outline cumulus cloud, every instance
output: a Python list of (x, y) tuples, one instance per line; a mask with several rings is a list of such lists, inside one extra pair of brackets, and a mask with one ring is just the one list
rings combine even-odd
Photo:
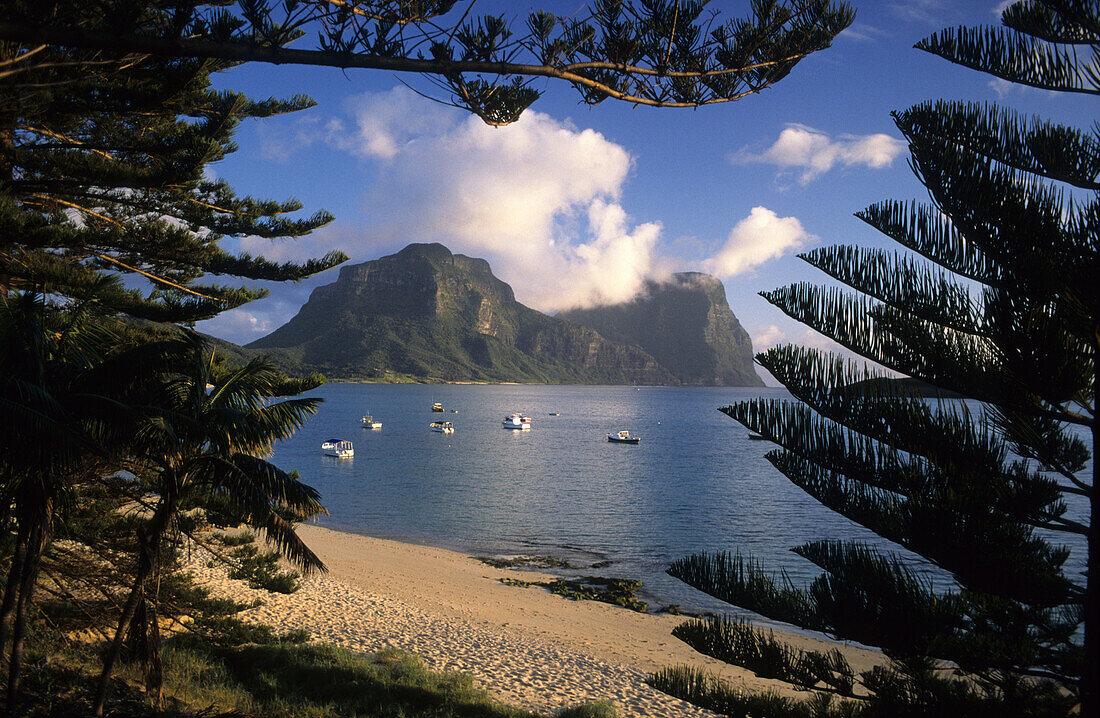
[(906, 151), (906, 143), (883, 133), (862, 136), (842, 135), (835, 139), (831, 138), (825, 133), (802, 124), (791, 124), (781, 132), (776, 142), (762, 153), (752, 153), (744, 149), (731, 156), (732, 161), (739, 163), (761, 163), (774, 164), (785, 169), (802, 170), (798, 181), (804, 185), (835, 167), (865, 166), (874, 169), (880, 169), (891, 166), (894, 160)]
[(582, 130), (535, 111), (527, 111), (517, 123), (501, 128), (489, 127), (478, 119), (432, 106), (430, 121), (421, 116), (426, 104), (406, 90), (402, 89), (358, 99), (353, 106), (353, 128), (344, 131), (336, 145), (356, 154), (381, 160), (376, 180), (364, 196), (371, 223), (371, 242), (380, 247), (411, 241), (440, 241), (455, 251), (488, 259), (496, 274), (512, 285), (521, 301), (544, 311), (629, 300), (658, 269), (654, 250), (662, 231), (659, 223), (635, 223), (617, 201), (632, 165), (626, 150), (592, 129)]
[(673, 271), (699, 268), (730, 278), (800, 246), (811, 238), (796, 220), (758, 206), (734, 228), (716, 255), (706, 249), (701, 239), (692, 255), (711, 258), (690, 263), (661, 253), (677, 240), (664, 240), (661, 223), (632, 218), (619, 201), (631, 170), (632, 158), (624, 148), (592, 129), (582, 129), (535, 111), (527, 111), (517, 123), (501, 128), (489, 127), (476, 118), (425, 101), (401, 87), (390, 92), (366, 94), (347, 103), (345, 117), (315, 123), (297, 135), (302, 142), (321, 141), (372, 163), (372, 181), (362, 189), (367, 225), (351, 227), (338, 222), (296, 242), (276, 245), (257, 237), (240, 240), (239, 249), (282, 261), (318, 256), (333, 248), (341, 248), (356, 262), (376, 257), (412, 242), (441, 242), (456, 252), (489, 260), (495, 274), (512, 286), (521, 302), (546, 312), (629, 300), (651, 279), (660, 280)]
[(751, 270), (767, 261), (780, 257), (803, 246), (817, 238), (805, 231), (799, 220), (794, 217), (779, 217), (774, 211), (760, 206), (752, 208), (749, 216), (737, 223), (730, 232), (727, 241), (717, 253), (705, 262), (706, 270), (722, 278), (728, 278)]

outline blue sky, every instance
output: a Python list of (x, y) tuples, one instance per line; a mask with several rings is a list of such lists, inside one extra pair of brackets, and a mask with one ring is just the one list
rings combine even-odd
[[(915, 42), (946, 26), (997, 24), (1002, 1), (911, 0), (907, 2), (855, 2), (856, 22), (827, 49), (802, 61), (787, 78), (762, 93), (737, 102), (691, 110), (636, 107), (611, 101), (589, 108), (570, 87), (552, 81), (535, 86), (546, 92), (516, 125), (492, 129), (471, 116), (413, 94), (402, 81), (423, 92), (436, 91), (424, 78), (374, 71), (246, 65), (219, 76), (219, 85), (259, 97), (308, 94), (318, 102), (311, 110), (244, 124), (237, 134), (238, 152), (210, 168), (244, 194), (275, 199), (297, 197), (309, 213), (324, 208), (337, 217), (331, 225), (300, 241), (275, 243), (252, 238), (224, 245), (277, 259), (302, 259), (339, 248), (358, 263), (392, 253), (411, 242), (440, 241), (453, 251), (489, 260), (497, 276), (511, 284), (519, 301), (547, 312), (629, 298), (645, 280), (684, 270), (707, 271), (722, 278), (730, 305), (759, 351), (780, 341), (828, 347), (827, 342), (772, 307), (756, 293), (798, 281), (827, 282), (825, 277), (793, 256), (799, 251), (830, 244), (891, 245), (852, 214), (884, 199), (927, 199), (907, 165), (907, 153), (889, 114), (924, 100), (940, 98), (999, 103), (1054, 120), (1089, 128), (1096, 117), (1094, 101), (1014, 86), (911, 48)], [(271, 285), (271, 296), (199, 325), (199, 329), (242, 344), (261, 337), (291, 318), (316, 286), (336, 281), (337, 268), (300, 283)], [(503, 7), (508, 17), (542, 7), (563, 15), (577, 11), (581, 2), (475, 4), (480, 13)], [(714, 0), (710, 7), (729, 17), (745, 14), (748, 2)]]

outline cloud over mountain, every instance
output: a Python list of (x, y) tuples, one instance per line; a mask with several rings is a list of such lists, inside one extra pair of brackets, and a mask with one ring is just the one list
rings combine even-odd
[[(440, 242), (459, 253), (486, 258), (525, 304), (545, 312), (629, 301), (651, 279), (663, 279), (675, 271), (704, 269), (728, 278), (799, 247), (807, 236), (796, 217), (781, 218), (760, 206), (736, 226), (715, 256), (671, 257), (662, 251), (663, 231), (659, 218), (632, 218), (621, 203), (633, 162), (627, 150), (593, 129), (582, 129), (536, 111), (527, 111), (515, 125), (491, 128), (476, 118), (424, 100), (403, 87), (381, 93), (365, 93), (348, 101), (341, 116), (306, 120), (280, 134), (268, 133), (266, 156), (285, 163), (318, 142), (357, 157), (370, 167), (361, 200), (368, 224), (352, 227), (338, 223), (296, 243), (272, 247), (260, 240), (245, 240), (240, 247), (284, 260), (314, 256), (337, 246), (356, 260), (368, 259), (408, 242)], [(718, 247), (720, 239), (702, 244)]]

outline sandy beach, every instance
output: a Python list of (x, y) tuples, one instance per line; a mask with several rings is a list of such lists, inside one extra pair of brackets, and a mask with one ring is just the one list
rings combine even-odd
[[(240, 599), (262, 598), (265, 605), (247, 612), (246, 617), (282, 630), (305, 629), (315, 639), (367, 654), (391, 646), (420, 655), (429, 668), (467, 672), (497, 699), (550, 715), (564, 707), (586, 701), (609, 700), (624, 718), (699, 716), (714, 715), (648, 687), (644, 677), (662, 668), (680, 665), (703, 667), (752, 692), (784, 686), (700, 655), (670, 634), (684, 617), (645, 614), (593, 601), (572, 601), (539, 587), (506, 586), (500, 579), (546, 580), (550, 575), (490, 567), (472, 557), (457, 552), (361, 536), (305, 525), (298, 531), (329, 568), (329, 572), (304, 579), (302, 589), (292, 595), (268, 594), (227, 578), (222, 567), (208, 568), (197, 558), (191, 565), (198, 579), (216, 593)], [(873, 652), (795, 634), (784, 635), (798, 647), (822, 650), (840, 646), (858, 671), (882, 658)]]

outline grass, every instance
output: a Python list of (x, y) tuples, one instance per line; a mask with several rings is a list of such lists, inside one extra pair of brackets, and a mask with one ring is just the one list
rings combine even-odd
[[(113, 682), (108, 710), (110, 716), (263, 716), (267, 718), (324, 718), (344, 716), (391, 718), (535, 718), (532, 713), (494, 701), (485, 691), (474, 687), (471, 676), (463, 673), (430, 671), (413, 655), (389, 649), (369, 657), (328, 645), (301, 642), (302, 635), (289, 640), (268, 635), (266, 642), (223, 647), (187, 634), (167, 641), (164, 649), (166, 709), (158, 711), (149, 706), (140, 690), (140, 666), (123, 661)], [(67, 643), (58, 636), (35, 635), (29, 647), (23, 699), (17, 714), (35, 718), (53, 718), (89, 714), (91, 687), (99, 667), (98, 646)], [(616, 714), (599, 706), (583, 705), (564, 715), (580, 718), (610, 718)]]

